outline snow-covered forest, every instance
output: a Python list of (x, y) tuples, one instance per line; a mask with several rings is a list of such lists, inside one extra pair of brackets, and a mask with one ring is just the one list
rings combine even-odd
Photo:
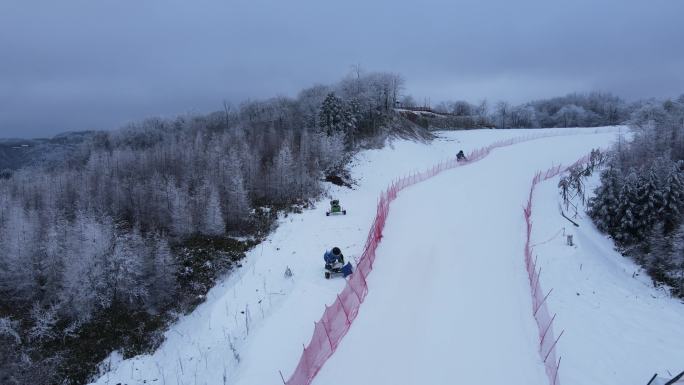
[(377, 1), (44, 1), (0, 0), (0, 385), (269, 385), (414, 384), (607, 385), (617, 384), (684, 385), (684, 80), (683, 1), (429, 1), (425, 2)]
[[(485, 99), (476, 104), (465, 101), (446, 101), (438, 103), (434, 108), (428, 108), (436, 113), (446, 115), (448, 121), (447, 125), (436, 124), (440, 128), (476, 128), (493, 127), (505, 129), (509, 128), (594, 127), (614, 125), (623, 123), (634, 109), (638, 108), (638, 104), (628, 103), (616, 96), (609, 93), (592, 92), (587, 94), (575, 93), (560, 97), (538, 100), (515, 105), (505, 101), (501, 101), (491, 104)], [(399, 101), (401, 106), (409, 109), (419, 107), (414, 98), (409, 95), (404, 97)], [(426, 124), (435, 125), (434, 120), (426, 116)]]
[[(4, 172), (0, 184), (0, 358), (0, 384), (83, 383), (103, 358), (113, 350), (120, 349), (127, 355), (137, 354), (158, 345), (163, 325), (200, 302), (216, 277), (224, 272), (269, 229), (277, 212), (303, 206), (322, 192), (320, 181), (327, 178), (344, 184), (344, 165), (355, 148), (382, 142), (392, 127), (408, 127), (395, 122), (391, 110), (404, 84), (401, 76), (388, 73), (355, 74), (332, 86), (319, 85), (301, 91), (296, 98), (279, 97), (261, 101), (248, 101), (236, 107), (226, 104), (224, 110), (204, 116), (180, 117), (172, 120), (152, 119), (112, 132), (97, 132), (62, 161)], [(418, 127), (411, 133), (421, 135)]]
[(420, 104), (410, 95), (403, 96), (397, 104), (404, 116), (413, 122), (423, 127), (433, 129), (520, 128), (583, 127), (592, 127), (611, 126), (624, 123), (635, 109), (639, 108), (639, 103), (629, 103), (610, 93), (592, 92), (587, 94), (577, 93), (569, 94), (565, 96), (538, 100), (515, 105), (503, 100), (490, 104), (486, 98), (474, 104), (465, 100), (451, 101), (443, 101), (432, 107), (426, 103)]
[(631, 115), (631, 124), (634, 134), (633, 140), (620, 142), (612, 152), (608, 163), (601, 175), (601, 184), (596, 191), (596, 195), (589, 202), (590, 209), (589, 213), (600, 230), (612, 236), (625, 255), (632, 257), (647, 270), (655, 284), (667, 284), (674, 294), (684, 298), (684, 164), (684, 94), (676, 100), (643, 102)]

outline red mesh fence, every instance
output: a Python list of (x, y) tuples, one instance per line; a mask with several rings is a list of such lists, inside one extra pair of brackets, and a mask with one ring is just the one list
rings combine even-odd
[(533, 256), (533, 249), (530, 244), (532, 229), (532, 205), (533, 195), (536, 185), (541, 182), (557, 176), (571, 167), (587, 163), (589, 159), (588, 154), (569, 167), (555, 166), (544, 172), (538, 172), (533, 178), (524, 213), (526, 224), (526, 240), (524, 248), (525, 263), (529, 279), (533, 304), (533, 313), (539, 332), (539, 353), (545, 365), (546, 372), (549, 378), (550, 384), (555, 385), (559, 384), (558, 374), (561, 358), (556, 355), (556, 345), (564, 330), (556, 337), (553, 330), (553, 325), (556, 315), (551, 316), (546, 301), (552, 291), (544, 292), (540, 283), (541, 268), (537, 269), (537, 261)]
[[(396, 180), (381, 194), (378, 202), (376, 215), (370, 230), (361, 256), (357, 261), (355, 272), (347, 279), (345, 287), (332, 305), (326, 307), (322, 317), (315, 325), (313, 335), (308, 345), (304, 347), (300, 360), (293, 373), (287, 381), (283, 380), (285, 385), (309, 385), (323, 365), (334, 352), (356, 317), (368, 291), (366, 278), (372, 270), (376, 255), (376, 250), (381, 240), (384, 227), (391, 203), (400, 191), (410, 186), (428, 179), (446, 170), (478, 161), (490, 154), (492, 150), (502, 147), (544, 137), (559, 136), (558, 134), (540, 134), (532, 136), (521, 137), (500, 141), (483, 148), (472, 151), (467, 157), (467, 161), (457, 161), (456, 157), (442, 162), (425, 171), (409, 175)], [(528, 221), (528, 243), (526, 247), (526, 257), (529, 247), (529, 237), (531, 226), (527, 213), (531, 211), (531, 199), (525, 214)], [(548, 309), (539, 307), (539, 314), (548, 318)], [(528, 263), (528, 271), (534, 272)], [(548, 352), (554, 352), (551, 346)], [(555, 361), (555, 356), (549, 358)], [(547, 336), (546, 339), (553, 339)]]

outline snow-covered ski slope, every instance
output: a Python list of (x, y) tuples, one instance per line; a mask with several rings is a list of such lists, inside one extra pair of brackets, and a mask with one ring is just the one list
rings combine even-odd
[(313, 384), (338, 384), (341, 377), (355, 384), (448, 384), (458, 379), (461, 383), (547, 385), (548, 381), (537, 350), (538, 332), (532, 316), (529, 282), (523, 261), (524, 229), (521, 207), (529, 192), (530, 181), (536, 170), (548, 168), (552, 163), (570, 164), (596, 147), (605, 147), (615, 138), (613, 134), (546, 138), (499, 149), (478, 163), (449, 171), (400, 193), (389, 214), (383, 240), (378, 250), (374, 271), (368, 279), (369, 293), (354, 324), (336, 352), (319, 373)]
[[(483, 368), (487, 376), (508, 359), (514, 361), (506, 378), (530, 378), (532, 383), (543, 380), (543, 369), (534, 346), (535, 330), (529, 307), (529, 294), (522, 259), (523, 233), (521, 207), (532, 176), (537, 169), (545, 169), (554, 162), (571, 162), (594, 147), (605, 146), (615, 137), (616, 129), (559, 129), (550, 130), (486, 130), (447, 132), (430, 144), (398, 140), (383, 149), (362, 152), (355, 158), (352, 174), (359, 184), (352, 190), (330, 186), (330, 194), (339, 199), (349, 215), (326, 217), (327, 201), (320, 202), (316, 208), (281, 219), (279, 228), (262, 244), (249, 253), (243, 265), (209, 292), (206, 302), (172, 326), (166, 334), (166, 340), (155, 353), (121, 361), (111, 356), (111, 370), (95, 381), (99, 384), (140, 384), (144, 383), (193, 384), (279, 384), (279, 369), (287, 377), (297, 364), (304, 343), (308, 341), (325, 304), (332, 302), (345, 283), (341, 280), (323, 280), (322, 254), (325, 249), (338, 245), (349, 259), (360, 254), (374, 215), (378, 195), (393, 178), (429, 167), (462, 149), (466, 152), (503, 139), (546, 132), (578, 134), (564, 137), (541, 139), (497, 150), (481, 162), (451, 171), (402, 192), (392, 207), (377, 265), (369, 280), (370, 292), (353, 327), (330, 362), (324, 368), (317, 383), (337, 383), (343, 379), (334, 374), (353, 373), (358, 383), (372, 383), (373, 373), (386, 383), (387, 374), (393, 372), (406, 383), (436, 383), (411, 376), (410, 371), (428, 370), (436, 376), (456, 373), (455, 368)], [(371, 334), (395, 330), (394, 338), (376, 355), (377, 341), (358, 342), (369, 332), (363, 324), (378, 319), (383, 302), (398, 303)], [(498, 346), (476, 365), (470, 357), (481, 356), (495, 339)], [(399, 274), (403, 274), (400, 287), (381, 288)], [(435, 333), (421, 343), (420, 327)], [(425, 293), (417, 299), (416, 294), (401, 300), (403, 293)], [(294, 277), (284, 277), (286, 266), (292, 270)], [(446, 353), (440, 341), (451, 341)], [(402, 330), (412, 317), (413, 328)], [(450, 250), (454, 251), (448, 259), (442, 255)], [(421, 368), (418, 362), (435, 365)], [(396, 362), (400, 351), (405, 358)], [(407, 360), (416, 364), (401, 366)], [(471, 345), (479, 340), (476, 351)], [(432, 344), (434, 351), (425, 351)]]
[[(597, 231), (585, 213), (574, 219), (581, 227), (575, 227), (559, 215), (558, 177), (538, 185), (534, 200), (532, 241), (542, 272), (540, 280), (544, 287), (554, 287), (553, 292), (548, 301), (549, 308), (558, 314), (555, 323), (556, 330), (566, 329), (558, 344), (558, 352), (563, 358), (560, 371), (561, 384), (583, 385), (606, 384), (645, 384), (655, 372), (664, 378), (671, 378), (684, 370), (684, 303), (670, 297), (661, 289), (654, 289), (650, 279), (637, 265), (614, 250), (612, 241)], [(588, 187), (591, 191), (598, 182), (596, 174)], [(567, 246), (567, 235), (573, 235), (573, 247)]]

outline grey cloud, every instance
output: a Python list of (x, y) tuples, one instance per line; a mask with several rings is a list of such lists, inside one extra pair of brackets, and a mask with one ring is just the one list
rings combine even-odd
[(464, 99), (474, 101), (484, 98), (517, 102), (578, 91), (610, 90), (626, 98), (674, 96), (684, 91), (684, 51), (680, 48), (684, 37), (684, 2), (672, 0), (536, 1), (476, 0), (460, 1), (432, 0), (420, 2), (395, 1), (235, 0), (164, 1), (4, 0), (0, 5), (0, 136), (49, 136), (65, 130), (108, 129), (149, 116), (169, 116), (190, 111), (204, 112), (219, 109), (223, 100), (236, 101), (280, 94), (291, 95), (310, 84), (333, 82), (348, 72), (352, 64), (360, 63), (365, 69), (401, 72), (407, 80), (407, 90), (420, 100)]

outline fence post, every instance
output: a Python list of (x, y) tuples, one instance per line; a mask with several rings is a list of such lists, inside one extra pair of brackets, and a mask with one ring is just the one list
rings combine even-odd
[(544, 359), (544, 363), (546, 363), (546, 361), (551, 352), (554, 350), (557, 343), (563, 334), (564, 332), (564, 330), (562, 330), (558, 337), (556, 339), (546, 355)]
[[(363, 273), (362, 270), (358, 269), (356, 270), (361, 274), (359, 274), (362, 279), (364, 288), (367, 289), (367, 283), (366, 278)], [(362, 300), (359, 297), (360, 301)]]
[(534, 312), (533, 315), (535, 318), (538, 311), (541, 307), (546, 301), (549, 296), (553, 290), (554, 289), (550, 289), (549, 291), (540, 303), (539, 305)]
[(540, 352), (542, 347), (544, 339), (547, 333), (550, 329), (552, 325), (554, 320), (555, 320), (556, 315), (555, 312), (552, 318), (549, 322), (549, 323), (545, 329), (540, 341)]
[[(308, 367), (309, 366), (308, 363), (307, 354), (306, 345), (305, 347), (303, 343), (302, 345), (303, 347), (303, 351), (301, 361), (303, 361), (305, 363), (304, 367)], [(314, 328), (314, 332), (315, 334), (315, 330)]]
[[(537, 275), (536, 278), (535, 282), (533, 284), (533, 289), (532, 293), (533, 297), (535, 296), (537, 292), (537, 288), (539, 285), (540, 276), (541, 272), (541, 268), (540, 266), (539, 270), (536, 275)], [(534, 266), (536, 273), (536, 263)], [(536, 314), (536, 310), (535, 313), (533, 314)]]
[(556, 385), (556, 383), (558, 376), (559, 369), (562, 357), (559, 357), (557, 364), (556, 369), (554, 376), (553, 383), (552, 385)]
[[(321, 320), (323, 327), (325, 333), (330, 346), (331, 352), (335, 351), (329, 334), (328, 329), (326, 325), (325, 318), (325, 313), (326, 315), (328, 308), (326, 304), (326, 309), (324, 313), (324, 315), (321, 319)], [(313, 325), (317, 326), (315, 321)]]
[(339, 295), (338, 293), (337, 298), (338, 302), (340, 303), (340, 307), (341, 307), (343, 312), (345, 315), (347, 322), (348, 325), (352, 324), (351, 323), (350, 319), (349, 321), (349, 316), (347, 311), (346, 310), (344, 306), (344, 304), (341, 300)]
[[(354, 290), (354, 286), (350, 285), (352, 288), (352, 290), (355, 294), (356, 295), (360, 305), (361, 302), (362, 304), (362, 300), (360, 295), (356, 290), (355, 288)], [(359, 272), (358, 268), (357, 271), (358, 272)]]

